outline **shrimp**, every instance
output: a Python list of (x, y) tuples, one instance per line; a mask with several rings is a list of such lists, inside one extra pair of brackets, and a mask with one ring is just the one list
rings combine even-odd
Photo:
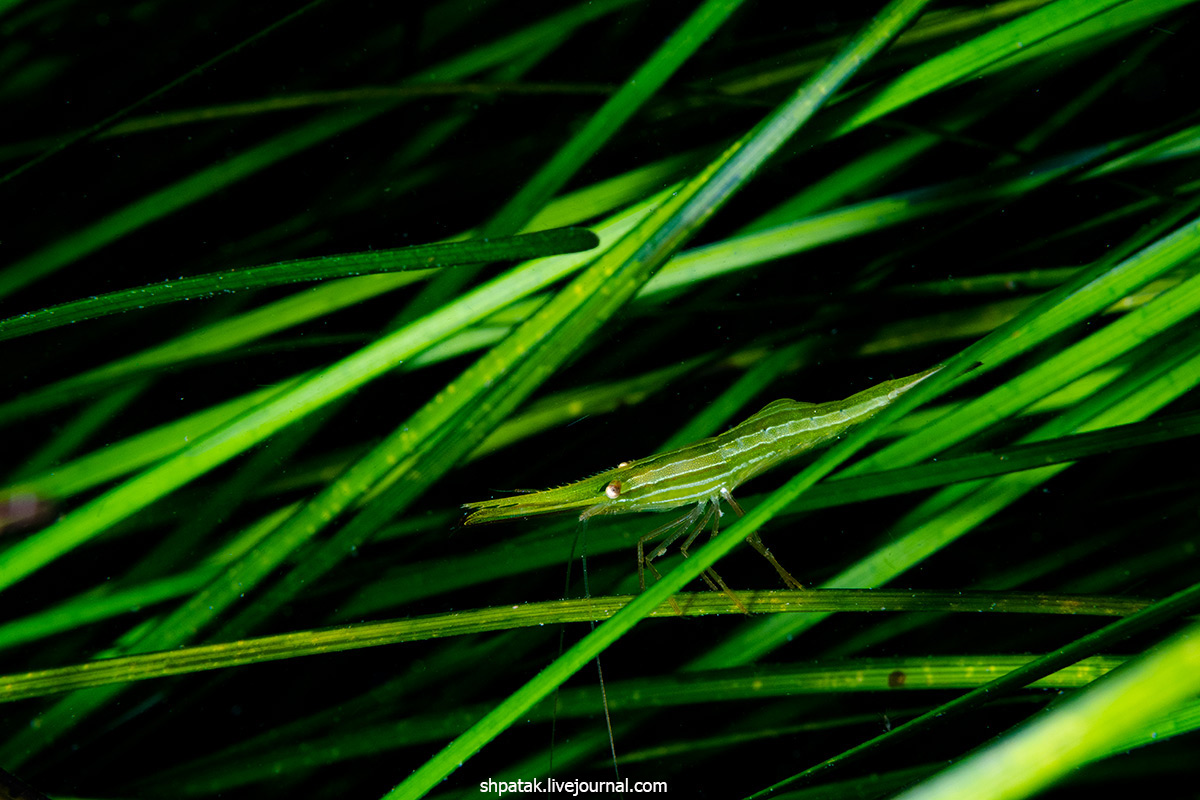
[[(666, 511), (691, 506), (682, 516), (642, 536), (637, 543), (639, 583), (644, 590), (646, 568), (659, 575), (652, 563), (681, 538), (680, 552), (684, 557), (704, 529), (718, 532), (722, 500), (740, 516), (744, 513), (732, 495), (740, 485), (785, 461), (837, 439), (850, 428), (869, 419), (907, 391), (943, 367), (939, 365), (914, 375), (887, 381), (842, 400), (816, 404), (786, 399), (776, 400), (722, 434), (639, 460), (622, 462), (612, 469), (559, 487), (464, 504), (470, 512), (463, 523), (469, 525), (578, 509), (581, 522), (598, 515), (648, 511)], [(787, 587), (801, 589), (801, 584), (780, 564), (755, 531), (745, 540), (770, 563)], [(709, 569), (703, 576), (712, 589), (732, 593), (716, 573)], [(646, 544), (660, 539), (664, 540), (647, 555)]]

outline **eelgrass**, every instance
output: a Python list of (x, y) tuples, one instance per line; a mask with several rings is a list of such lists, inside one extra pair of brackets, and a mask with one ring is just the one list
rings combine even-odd
[[(0, 765), (49, 793), (95, 796), (278, 795), (419, 797), (429, 791), (476, 793), (485, 780), (613, 776), (592, 670), (564, 691), (553, 745), (554, 689), (603, 650), (610, 697), (620, 774), (693, 796), (747, 796), (852, 751), (824, 788), (833, 796), (878, 796), (920, 779), (913, 796), (1026, 796), (1123, 747), (1178, 755), (1171, 737), (1195, 729), (1193, 648), (1183, 639), (1139, 658), (1187, 609), (1168, 602), (1141, 639), (1104, 638), (1074, 612), (1133, 613), (1143, 600), (1081, 607), (1077, 594), (1167, 597), (1198, 583), (1187, 554), (1195, 519), (1193, 483), (1173, 463), (1194, 447), (1200, 207), (1193, 167), (1200, 137), (1190, 99), (1194, 13), (1188, 0), (1032, 0), (928, 10), (916, 0), (804, 11), (718, 0), (680, 7), (612, 0), (575, 6), (431, 4), (400, 13), (314, 4), (282, 12), (209, 9), (227, 39), (215, 46), (165, 8), (116, 19), (112, 35), (69, 44), (84, 8), (0, 4), (0, 22), (14, 42), (3, 75), (7, 260), (0, 272), (4, 366), (0, 571), (9, 698), (44, 698), (6, 706)], [(586, 536), (591, 602), (560, 578), (577, 533), (570, 519), (453, 532), (456, 506), (504, 490), (537, 488), (714, 433), (778, 395), (825, 401), (937, 363), (946, 368), (815, 460), (747, 489), (747, 514), (686, 559), (664, 558), (660, 582), (613, 605), (637, 585), (630, 543), (656, 524), (636, 517), (594, 521)], [(479, 261), (495, 237), (571, 225), (590, 227), (596, 248), (519, 264), (333, 279), (416, 241)], [(1032, 652), (1064, 652), (1124, 666), (1094, 685), (1086, 667), (1062, 687), (1079, 693), (1008, 735), (1043, 699), (1016, 678), (997, 684), (1013, 702), (954, 704), (953, 691), (1004, 675)], [(802, 599), (774, 590), (772, 571), (738, 551), (719, 566), (756, 617), (742, 620), (728, 595), (671, 598), (758, 527), (801, 580), (830, 588)], [(871, 743), (902, 691), (900, 718), (921, 718), (921, 744)], [(302, 290), (276, 288), (294, 264), (317, 264), (326, 282)], [(609, 617), (559, 656), (556, 624)], [(174, 300), (221, 294), (230, 274), (246, 292), (196, 303)], [(844, 615), (877, 602), (906, 617)], [(1016, 625), (977, 611), (1036, 611)], [(88, 96), (64, 113), (54, 97)]]

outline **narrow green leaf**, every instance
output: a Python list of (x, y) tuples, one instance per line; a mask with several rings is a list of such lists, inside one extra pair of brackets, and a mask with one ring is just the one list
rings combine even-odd
[(1200, 626), (1194, 625), (1161, 644), (1156, 650), (1123, 667), (1016, 731), (899, 796), (905, 800), (928, 800), (970, 797), (985, 800), (1026, 797), (1100, 755), (1133, 732), (1190, 699), (1200, 688)]
[(0, 341), (119, 313), (243, 290), (372, 274), (437, 269), (488, 261), (524, 260), (589, 250), (600, 244), (594, 233), (585, 229), (570, 228), (491, 240), (472, 240), (288, 261), (264, 266), (194, 276), (74, 301), (0, 320)]

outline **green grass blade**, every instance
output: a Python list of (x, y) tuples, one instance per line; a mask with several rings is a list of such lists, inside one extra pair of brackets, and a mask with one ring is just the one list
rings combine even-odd
[[(324, 630), (306, 631), (122, 657), (0, 677), (0, 703), (94, 687), (393, 644), (553, 624), (607, 620), (635, 599), (626, 595), (528, 604), (516, 608), (509, 606), (391, 621), (358, 624)], [(951, 611), (965, 613), (1021, 613), (1113, 616), (1132, 614), (1146, 607), (1147, 600), (1091, 596), (1055, 597), (1041, 594), (929, 593), (840, 590), (808, 590), (797, 592), (742, 593), (738, 599), (753, 613), (798, 613), (828, 611)], [(667, 618), (744, 613), (730, 597), (719, 593), (677, 594), (678, 609), (666, 601), (648, 616)], [(133, 600), (155, 602), (178, 594), (181, 582), (194, 582), (199, 575), (188, 574), (173, 582), (157, 582), (148, 586)], [(0, 643), (16, 643), (31, 636), (31, 625), (5, 626)], [(869, 690), (887, 687), (886, 679), (856, 688)], [(59, 610), (57, 622), (81, 603)], [(127, 597), (114, 597), (106, 606), (129, 601)]]
[[(949, 86), (996, 64), (1005, 62), (1024, 49), (1045, 41), (1053, 41), (1055, 37), (1083, 23), (1127, 4), (1134, 5), (1130, 0), (1058, 0), (977, 37), (910, 70), (877, 93), (842, 124), (839, 133), (848, 132), (911, 103), (935, 89)], [(1172, 2), (1147, 0), (1136, 4), (1155, 13), (1164, 13), (1191, 0)]]
[(743, 0), (706, 0), (687, 19), (589, 120), (584, 127), (559, 149), (489, 222), (486, 229), (489, 235), (503, 235), (518, 230), (542, 208), (567, 182), (663, 85), (682, 65), (742, 4)]
[(1015, 732), (899, 796), (905, 800), (970, 797), (983, 799), (1024, 797), (1066, 775), (1071, 770), (1103, 754), (1129, 734), (1190, 699), (1200, 688), (1200, 627), (1194, 625), (1160, 645), (1155, 651), (1129, 664)]
[[(542, 209), (554, 194), (595, 155), (728, 18), (744, 0), (706, 0), (587, 122), (482, 228), (484, 237), (509, 235), (519, 230)], [(416, 317), (439, 305), (466, 285), (475, 270), (465, 270), (458, 273), (440, 275), (412, 302), (401, 317), (402, 321)]]
[(600, 241), (586, 229), (569, 228), (497, 239), (446, 243), (297, 260), (227, 272), (199, 275), (56, 305), (48, 308), (0, 320), (0, 341), (123, 312), (243, 290), (372, 274), (437, 269), (488, 261), (524, 260), (585, 251), (597, 247)]
[[(901, 465), (915, 462), (1000, 420), (1175, 325), (1200, 310), (1200, 276), (1195, 276), (1153, 302), (1136, 310), (1097, 333), (978, 400), (925, 428), (921, 433), (895, 444), (855, 469), (860, 470), (881, 464)], [(1173, 264), (1200, 251), (1200, 223), (1195, 223), (1180, 230), (1179, 236), (1189, 248), (1166, 263)]]

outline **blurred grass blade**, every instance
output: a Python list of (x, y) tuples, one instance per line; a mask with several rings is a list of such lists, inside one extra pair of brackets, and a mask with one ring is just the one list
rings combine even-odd
[[(92, 224), (63, 236), (53, 243), (12, 263), (0, 272), (0, 299), (105, 246), (134, 231), (214, 194), (289, 157), (375, 118), (400, 102), (393, 100), (332, 112), (263, 142), (236, 155), (223, 163), (206, 168), (146, 196)], [(465, 56), (432, 66), (409, 79), (414, 82), (433, 80), (447, 81), (465, 77), (514, 57), (544, 37), (561, 38), (563, 32), (629, 4), (633, 0), (600, 0), (580, 4), (492, 43), (472, 50)]]
[(1134, 635), (1178, 618), (1192, 611), (1200, 602), (1200, 583), (1188, 588), (1054, 651), (1035, 659), (1016, 669), (830, 759), (755, 794), (751, 798), (765, 798), (805, 780), (826, 774), (833, 768), (840, 768), (850, 761), (878, 752), (884, 745), (892, 745), (949, 721), (955, 716), (983, 706), (1071, 664), (1109, 649)]
[(293, 387), (299, 379), (257, 390), (178, 419), (115, 443), (111, 443), (39, 474), (21, 477), (8, 492), (26, 491), (51, 498), (68, 498), (144, 467), (172, 454), (271, 397)]
[[(640, 681), (612, 682), (609, 705), (627, 717), (642, 709), (668, 708), (770, 696), (791, 697), (794, 704), (806, 695), (833, 698), (857, 691), (896, 692), (887, 681), (900, 673), (910, 677), (913, 690), (977, 686), (990, 673), (1011, 671), (1029, 660), (1027, 655), (980, 655), (867, 659), (744, 670), (728, 670), (697, 676), (668, 676)], [(155, 795), (200, 794), (212, 795), (236, 787), (269, 779), (275, 775), (360, 758), (389, 754), (401, 749), (437, 742), (461, 732), (482, 710), (481, 704), (458, 708), (455, 713), (425, 713), (377, 725), (362, 725), (343, 735), (321, 736), (304, 749), (280, 745), (231, 754), (222, 765), (212, 765), (197, 774), (155, 776), (166, 783), (153, 786)], [(1121, 666), (1125, 659), (1117, 657), (1096, 657), (1072, 666), (1039, 682), (1039, 688), (1064, 690), (1081, 687)], [(558, 719), (592, 717), (603, 712), (600, 699), (595, 691), (573, 687), (558, 694)], [(555, 703), (545, 701), (529, 711), (523, 722), (543, 722), (554, 716)]]
[(1143, 726), (1179, 706), (1200, 691), (1200, 625), (1193, 625), (1145, 655), (1117, 670), (1072, 697), (1046, 711), (1005, 737), (897, 797), (901, 800), (937, 800), (968, 797), (984, 800), (1025, 797), (1047, 786), (1082, 765), (1108, 752), (1109, 748)]
[[(171, 81), (96, 123), (55, 143), (44, 151), (0, 177), (1, 185), (69, 147), (111, 127), (137, 109), (166, 94), (172, 90), (253, 44), (256, 41), (280, 28), (321, 4), (325, 0), (312, 0), (308, 3), (276, 20), (250, 36), (188, 71)], [(8, 9), (0, 4), (0, 15)]]
[(100, 249), (136, 230), (201, 200), (230, 185), (265, 169), (275, 163), (377, 116), (382, 110), (371, 107), (333, 113), (288, 132), (272, 138), (220, 164), (207, 168), (134, 202), (102, 219), (73, 233), (65, 235), (53, 243), (12, 263), (0, 271), (0, 298), (7, 296), (71, 263)]

